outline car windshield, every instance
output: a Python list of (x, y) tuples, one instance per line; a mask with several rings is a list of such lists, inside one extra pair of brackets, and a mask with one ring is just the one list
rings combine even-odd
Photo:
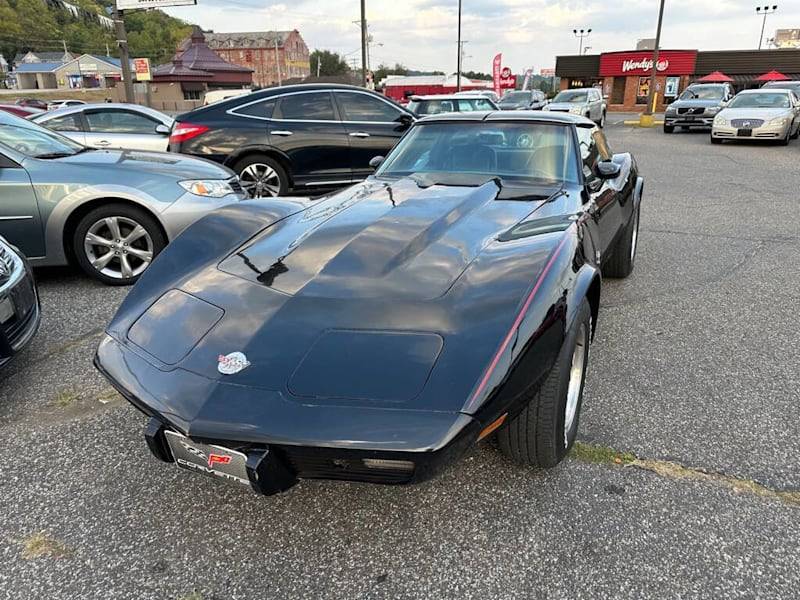
[(19, 122), (0, 122), (0, 143), (24, 155), (35, 158), (52, 158), (75, 155), (87, 149), (84, 146), (38, 125), (19, 119)]
[(769, 82), (762, 87), (766, 88), (770, 88), (787, 89), (792, 90), (796, 92), (800, 91), (800, 81), (789, 81), (785, 82)]
[(681, 94), (679, 99), (684, 100), (692, 100), (696, 99), (705, 100), (721, 100), (723, 97), (723, 88), (720, 86), (701, 86), (690, 86)]
[(567, 125), (527, 122), (515, 122), (511, 123), (482, 121), (473, 123), (458, 122), (422, 124), (412, 129), (388, 156), (376, 173), (380, 177), (397, 177), (426, 173), (458, 173), (499, 177), (504, 180), (516, 180), (547, 184), (558, 184), (578, 181), (577, 161), (574, 154), (571, 130)]
[(586, 92), (572, 91), (562, 91), (557, 94), (552, 102), (583, 103), (587, 102), (588, 96)]
[(530, 92), (518, 91), (520, 92), (509, 92), (504, 95), (500, 103), (507, 104), (513, 104), (530, 101), (531, 97)]
[(728, 105), (729, 108), (790, 108), (789, 96), (784, 92), (770, 92), (766, 91), (764, 92), (741, 94), (737, 95)]

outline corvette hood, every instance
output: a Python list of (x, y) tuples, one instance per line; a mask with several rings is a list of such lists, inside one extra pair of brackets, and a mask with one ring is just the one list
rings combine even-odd
[[(501, 186), (493, 180), (446, 186), (432, 180), (407, 178), (396, 181), (370, 180), (301, 208), (289, 207), (272, 224), (255, 232), (228, 250), (215, 249), (207, 259), (201, 257), (204, 247), (231, 238), (231, 223), (257, 222), (261, 213), (279, 214), (276, 202), (244, 203), (227, 210), (236, 220), (213, 215), (181, 236), (156, 260), (127, 299), (107, 331), (164, 372), (178, 371), (198, 377), (191, 392), (199, 415), (205, 395), (214, 406), (226, 399), (213, 391), (220, 385), (242, 386), (278, 395), (285, 402), (310, 405), (458, 412), (514, 320), (520, 304), (571, 222), (565, 217), (536, 217), (557, 188), (542, 188), (539, 195), (528, 190), (527, 199), (503, 199)], [(548, 302), (531, 310), (547, 311)], [(190, 418), (175, 406), (182, 419)]]

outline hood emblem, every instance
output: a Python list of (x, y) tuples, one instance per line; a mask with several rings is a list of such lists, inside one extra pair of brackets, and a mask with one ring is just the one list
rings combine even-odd
[(236, 351), (225, 355), (218, 355), (218, 371), (224, 375), (231, 375), (239, 372), (251, 365), (244, 353)]

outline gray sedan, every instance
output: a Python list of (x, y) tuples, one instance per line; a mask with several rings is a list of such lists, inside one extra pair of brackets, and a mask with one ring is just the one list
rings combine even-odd
[(114, 103), (86, 104), (62, 108), (33, 116), (29, 119), (62, 134), (79, 143), (94, 148), (107, 149), (147, 150), (166, 152), (169, 144), (169, 137), (173, 122), (172, 118), (158, 111), (134, 104)]
[(711, 134), (711, 143), (721, 143), (725, 140), (764, 140), (778, 141), (784, 144), (797, 137), (800, 126), (800, 102), (793, 91), (781, 89), (763, 89), (745, 90), (736, 95), (714, 119)]
[(176, 154), (91, 149), (31, 122), (6, 113), (0, 113), (0, 234), (21, 250), (34, 266), (61, 265), (74, 261), (93, 277), (107, 284), (130, 284), (137, 280), (158, 253), (187, 226), (211, 210), (244, 199), (238, 179), (232, 171), (210, 162)]

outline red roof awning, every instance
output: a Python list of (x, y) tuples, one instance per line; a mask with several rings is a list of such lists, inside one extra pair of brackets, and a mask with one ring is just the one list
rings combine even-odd
[(791, 79), (782, 73), (776, 70), (773, 70), (760, 76), (755, 80), (764, 82), (769, 81), (787, 81)]
[(715, 71), (697, 80), (700, 82), (715, 83), (732, 83), (734, 80), (730, 77), (720, 71)]

